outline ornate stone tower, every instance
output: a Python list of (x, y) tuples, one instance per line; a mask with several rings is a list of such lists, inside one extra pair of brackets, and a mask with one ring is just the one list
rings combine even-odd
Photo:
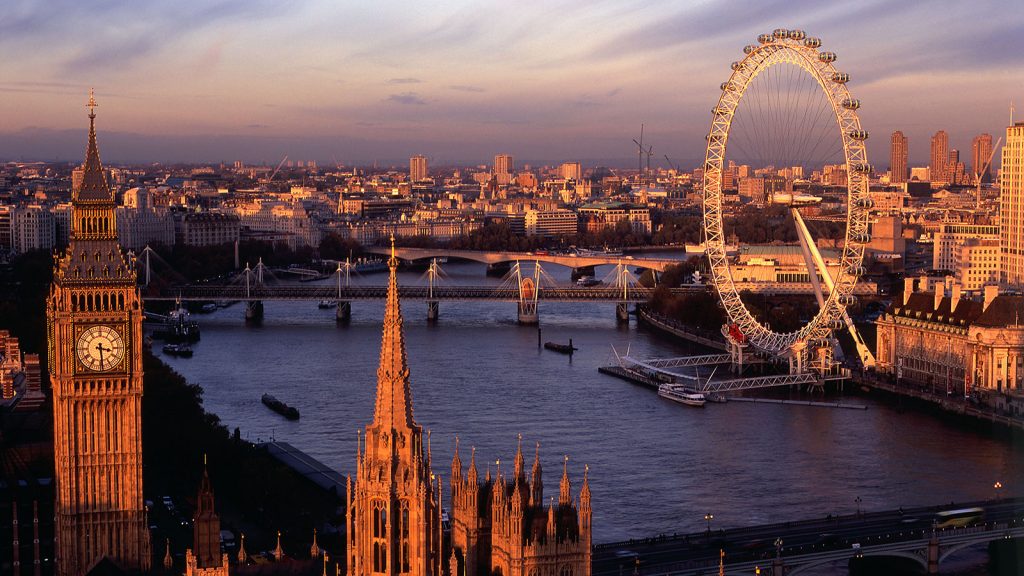
[(474, 453), (468, 473), (464, 476), (457, 446), (452, 466), (451, 503), (453, 509), (450, 570), (450, 576), (591, 576), (592, 509), (588, 475), (586, 472), (577, 502), (573, 500), (566, 462), (560, 484), (557, 504), (553, 499), (546, 504), (544, 498), (538, 445), (529, 481), (520, 442), (515, 458), (513, 474), (508, 478), (499, 471), (493, 482), (489, 476), (482, 484), (478, 482)]
[(54, 277), (47, 303), (49, 368), (54, 400), (54, 442), (56, 478), (57, 573), (64, 576), (82, 575), (105, 556), (126, 571), (149, 570), (151, 556), (142, 489), (141, 402), (142, 390), (142, 307), (134, 270), (121, 251), (116, 233), (115, 201), (101, 165), (95, 133), (95, 100), (90, 94), (90, 129), (82, 183), (74, 189), (70, 244), (55, 264)]
[(204, 465), (203, 475), (197, 497), (193, 528), (194, 536), (192, 548), (186, 550), (186, 576), (228, 576), (228, 555), (221, 552), (220, 543), (220, 525), (219, 518), (214, 509), (214, 495), (207, 471)]
[(366, 427), (365, 444), (357, 450), (357, 471), (354, 483), (349, 479), (347, 506), (349, 527), (347, 569), (350, 576), (388, 575), (439, 576), (441, 572), (440, 479), (435, 493), (429, 451), (424, 447), (422, 429), (413, 419), (409, 377), (396, 278), (397, 261), (392, 240), (392, 255), (389, 261), (390, 273), (383, 327), (383, 335), (373, 423)]

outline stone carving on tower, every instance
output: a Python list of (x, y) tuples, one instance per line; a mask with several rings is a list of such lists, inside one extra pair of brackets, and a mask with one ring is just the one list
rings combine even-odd
[(141, 399), (143, 391), (142, 368), (142, 306), (134, 269), (118, 245), (114, 197), (100, 162), (95, 129), (95, 100), (90, 94), (90, 128), (82, 181), (72, 192), (72, 220), (69, 246), (56, 262), (47, 307), (49, 367), (54, 403), (54, 440), (56, 483), (56, 573), (63, 576), (79, 576), (105, 558), (126, 571), (148, 571), (152, 562), (142, 487)]
[(489, 475), (480, 483), (473, 450), (468, 471), (464, 475), (457, 442), (452, 464), (451, 495), (452, 516), (450, 574), (457, 576), (591, 576), (591, 496), (588, 477), (585, 473), (578, 501), (573, 501), (568, 473), (568, 457), (564, 466), (557, 504), (552, 500), (545, 504), (538, 444), (530, 476), (528, 481), (520, 440), (511, 477), (507, 478), (499, 471), (493, 481)]
[(413, 419), (410, 385), (396, 275), (397, 262), (392, 239), (392, 255), (389, 261), (390, 272), (383, 327), (383, 333), (373, 422), (366, 426), (365, 439), (357, 450), (357, 469), (355, 479), (349, 478), (347, 495), (348, 531), (347, 575), (352, 576), (387, 575), (440, 576), (442, 570), (440, 516), (440, 478), (435, 492), (434, 477), (430, 469), (429, 449), (424, 446), (422, 429)]
[(193, 528), (193, 547), (186, 550), (186, 576), (228, 576), (228, 554), (221, 552), (220, 539), (220, 523), (214, 507), (214, 494), (205, 465), (196, 501)]

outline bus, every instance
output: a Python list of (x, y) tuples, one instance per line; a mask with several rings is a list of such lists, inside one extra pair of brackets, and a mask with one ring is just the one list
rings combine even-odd
[(957, 528), (964, 527), (982, 522), (984, 518), (985, 509), (978, 507), (968, 508), (940, 511), (935, 516), (935, 527), (940, 529), (949, 528)]

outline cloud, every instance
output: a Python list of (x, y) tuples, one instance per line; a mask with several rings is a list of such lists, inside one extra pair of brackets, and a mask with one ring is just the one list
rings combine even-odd
[(388, 97), (387, 101), (405, 105), (426, 105), (427, 101), (422, 98), (415, 92), (405, 92), (398, 94), (393, 94)]
[(475, 93), (482, 93), (487, 91), (484, 88), (476, 86), (468, 85), (450, 85), (446, 87), (452, 90), (464, 92)]
[(392, 78), (387, 81), (388, 84), (418, 84), (422, 82), (419, 78), (407, 77), (405, 78)]

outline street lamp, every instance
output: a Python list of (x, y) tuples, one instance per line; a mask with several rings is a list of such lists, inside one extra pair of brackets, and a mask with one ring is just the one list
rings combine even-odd
[(712, 513), (707, 513), (703, 516), (707, 523), (707, 531), (709, 538), (710, 536), (710, 531), (711, 533), (710, 527), (711, 521), (714, 517)]
[(1000, 481), (996, 481), (993, 486), (995, 493), (995, 499), (999, 500), (999, 492), (1002, 488), (1003, 486)]
[(860, 496), (855, 497), (856, 508), (857, 506), (857, 511), (856, 513), (858, 517), (861, 515), (861, 506), (862, 500)]

